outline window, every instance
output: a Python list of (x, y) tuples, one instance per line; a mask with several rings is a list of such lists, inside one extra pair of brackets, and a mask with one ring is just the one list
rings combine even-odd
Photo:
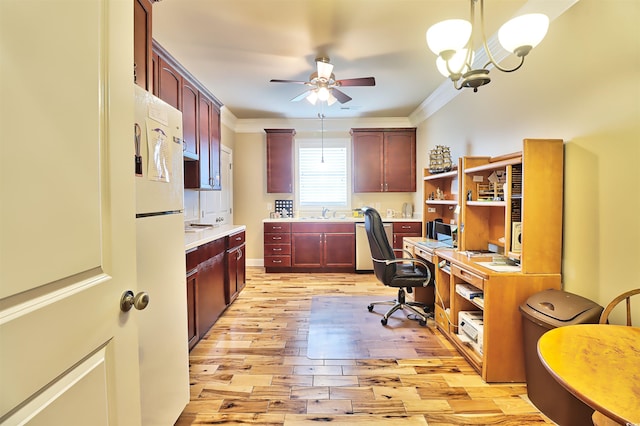
[[(297, 181), (299, 210), (316, 210), (323, 207), (347, 209), (349, 204), (348, 183), (348, 145), (346, 141), (338, 141), (324, 142), (324, 149), (320, 141), (303, 141), (298, 142), (297, 157)], [(320, 161), (324, 158), (324, 162)]]

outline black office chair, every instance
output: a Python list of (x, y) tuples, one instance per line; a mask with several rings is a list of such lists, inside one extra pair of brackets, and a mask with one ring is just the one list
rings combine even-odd
[[(387, 286), (398, 288), (398, 296), (396, 300), (378, 302), (374, 302), (368, 305), (369, 312), (373, 311), (374, 306), (380, 304), (392, 305), (391, 309), (384, 314), (381, 323), (386, 325), (390, 316), (399, 309), (410, 311), (418, 317), (420, 326), (426, 325), (427, 319), (428, 306), (422, 303), (414, 302), (406, 302), (405, 297), (405, 292), (412, 293), (414, 287), (427, 287), (431, 282), (431, 274), (428, 265), (425, 261), (411, 257), (396, 258), (394, 251), (387, 238), (381, 217), (375, 209), (368, 207), (362, 207), (365, 219), (365, 227), (369, 242), (375, 275), (380, 282)], [(422, 308), (423, 312), (416, 308)]]

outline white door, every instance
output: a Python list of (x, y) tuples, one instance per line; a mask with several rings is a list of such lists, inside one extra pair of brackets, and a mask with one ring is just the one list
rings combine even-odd
[(232, 158), (232, 151), (229, 147), (221, 146), (221, 176), (223, 184), (221, 191), (221, 214), (225, 215), (226, 223), (233, 223), (233, 181)]
[(220, 155), (220, 172), (222, 185), (220, 191), (200, 191), (199, 200), (201, 210), (200, 215), (202, 223), (211, 223), (216, 224), (220, 223), (233, 224), (233, 181), (232, 158), (232, 149), (222, 145)]
[(136, 318), (145, 311), (120, 311), (120, 295), (129, 288), (135, 292), (135, 230), (133, 154), (133, 1), (123, 0), (64, 1), (60, 0), (1, 0), (0, 5), (0, 407), (0, 424), (64, 425), (140, 425), (139, 371)]

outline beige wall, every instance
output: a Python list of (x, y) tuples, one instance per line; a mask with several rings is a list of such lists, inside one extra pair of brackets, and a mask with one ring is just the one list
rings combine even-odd
[(423, 153), (437, 144), (450, 145), (455, 157), (463, 155), (496, 155), (519, 150), (522, 138), (561, 138), (565, 140), (565, 173), (563, 279), (565, 290), (583, 295), (604, 305), (619, 293), (640, 286), (640, 275), (636, 266), (640, 260), (640, 227), (638, 218), (640, 189), (640, 33), (636, 24), (640, 21), (640, 2), (635, 0), (623, 1), (582, 0), (552, 24), (547, 38), (533, 51), (522, 69), (513, 74), (490, 71), (493, 81), (476, 93), (466, 91), (441, 110), (419, 125), (418, 136)]

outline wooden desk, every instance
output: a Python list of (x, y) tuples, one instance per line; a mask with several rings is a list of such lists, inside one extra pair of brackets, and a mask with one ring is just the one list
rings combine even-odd
[(580, 324), (551, 329), (538, 340), (538, 353), (543, 364), (555, 379), (570, 392), (588, 405), (608, 418), (622, 425), (628, 424), (633, 425), (640, 424), (640, 328), (614, 325)]

